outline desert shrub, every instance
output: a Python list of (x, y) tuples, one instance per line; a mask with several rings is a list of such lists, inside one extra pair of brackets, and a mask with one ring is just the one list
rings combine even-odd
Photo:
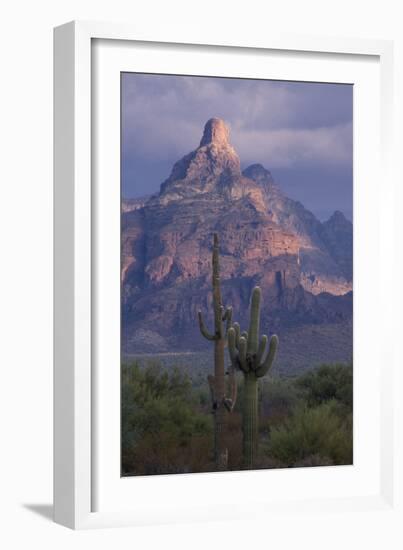
[(352, 410), (353, 402), (353, 369), (351, 364), (346, 365), (342, 364), (336, 364), (334, 365), (323, 365), (304, 374), (297, 378), (295, 382), (296, 387), (300, 390), (304, 398), (307, 402), (309, 406), (316, 406), (330, 400), (336, 400)]
[(329, 401), (313, 408), (305, 405), (297, 407), (293, 414), (282, 426), (272, 429), (271, 433), (270, 442), (266, 449), (266, 453), (269, 458), (276, 460), (283, 466), (292, 467), (305, 465), (352, 464), (352, 439), (351, 418), (343, 419), (336, 413), (337, 402)]
[[(211, 398), (210, 391), (206, 383), (204, 386), (200, 386), (196, 389), (193, 389), (194, 394), (196, 399), (200, 406), (201, 410), (205, 411), (206, 412), (210, 412), (211, 410)], [(194, 384), (193, 387), (194, 388)]]
[(281, 422), (290, 415), (298, 403), (299, 399), (298, 391), (294, 384), (288, 379), (276, 377), (266, 379), (261, 385), (260, 388), (259, 402), (261, 418), (265, 421), (270, 422), (271, 425), (275, 425)]
[(121, 420), (122, 440), (122, 474), (171, 473), (193, 471), (196, 462), (198, 468), (202, 469), (200, 462), (201, 452), (207, 463), (209, 459), (208, 447), (210, 443), (212, 427), (211, 415), (201, 414), (197, 408), (199, 404), (197, 398), (193, 393), (189, 377), (178, 370), (164, 371), (156, 364), (141, 369), (137, 364), (122, 366), (122, 416)]

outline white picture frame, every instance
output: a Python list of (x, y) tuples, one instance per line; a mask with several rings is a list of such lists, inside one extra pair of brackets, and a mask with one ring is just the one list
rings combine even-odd
[[(371, 156), (379, 157), (379, 167), (385, 180), (381, 190), (371, 187), (369, 203), (359, 207), (363, 213), (362, 229), (369, 229), (378, 246), (379, 259), (394, 254), (392, 215), (394, 185), (392, 125), (393, 115), (393, 48), (391, 42), (384, 41), (277, 35), (271, 33), (269, 37), (226, 38), (211, 36), (205, 31), (201, 37), (187, 36), (185, 30), (179, 35), (152, 36), (131, 26), (105, 23), (72, 22), (55, 29), (54, 45), (55, 125), (55, 260), (54, 489), (55, 521), (72, 528), (83, 528), (216, 519), (239, 519), (244, 501), (253, 517), (258, 503), (259, 514), (298, 513), (309, 508), (312, 514), (342, 510), (399, 512), (394, 507), (396, 497), (394, 436), (392, 419), (397, 413), (394, 398), (394, 351), (391, 345), (383, 353), (384, 364), (379, 368), (381, 350), (376, 337), (387, 338), (387, 326), (383, 321), (376, 331), (366, 326), (373, 347), (372, 354), (362, 351), (361, 363), (366, 363), (372, 378), (366, 390), (378, 402), (373, 422), (379, 429), (373, 449), (378, 456), (358, 485), (354, 487), (354, 472), (331, 473), (329, 468), (277, 472), (276, 482), (272, 477), (272, 489), (276, 485), (278, 493), (263, 498), (257, 495), (258, 488), (268, 481), (261, 472), (246, 472), (184, 476), (160, 476), (156, 478), (136, 478), (136, 487), (125, 489), (126, 497), (117, 488), (119, 482), (97, 457), (109, 452), (102, 441), (102, 432), (107, 429), (98, 402), (117, 382), (99, 383), (96, 358), (99, 354), (96, 340), (98, 317), (105, 318), (102, 302), (98, 308), (100, 284), (111, 284), (107, 276), (104, 283), (95, 282), (96, 271), (100, 266), (96, 244), (100, 230), (99, 219), (105, 215), (105, 204), (116, 204), (116, 195), (98, 198), (95, 179), (99, 168), (94, 158), (99, 136), (94, 134), (94, 122), (97, 116), (94, 94), (97, 81), (95, 51), (97, 42), (106, 40), (118, 45), (140, 44), (143, 48), (142, 66), (155, 70), (147, 46), (158, 48), (160, 53), (174, 44), (177, 50), (193, 51), (202, 57), (205, 49), (218, 55), (235, 50), (245, 57), (276, 52), (284, 56), (323, 56), (323, 66), (356, 58), (375, 62), (377, 68), (371, 71), (381, 87), (374, 91), (373, 101), (379, 101), (380, 120), (373, 127), (379, 139), (372, 142)], [(396, 318), (389, 295), (394, 285), (393, 272), (379, 269), (367, 277), (380, 291), (374, 300), (376, 315), (383, 320)], [(212, 483), (221, 485), (220, 490), (229, 494), (226, 507), (208, 503), (208, 493)], [(291, 488), (281, 500), (277, 495), (290, 474), (297, 490)], [(375, 205), (379, 216), (373, 223), (365, 217), (365, 208), (373, 210)], [(99, 510), (98, 487), (103, 482), (108, 489)], [(119, 255), (114, 239), (105, 246), (111, 254)], [(370, 285), (361, 283), (361, 302), (368, 296)], [(372, 487), (365, 489), (365, 483), (370, 483), (374, 467), (379, 477)], [(243, 502), (230, 490), (234, 479)], [(370, 408), (369, 399), (363, 399), (362, 417)], [(367, 339), (362, 328), (359, 347), (364, 348)], [(190, 485), (201, 499), (191, 502)], [(334, 490), (328, 497), (322, 487), (333, 484)], [(147, 488), (152, 487), (150, 502), (144, 500)], [(358, 179), (371, 178), (371, 174), (358, 173)], [(155, 504), (155, 495), (162, 497), (159, 505)], [(101, 125), (96, 128), (101, 134), (106, 129)], [(116, 393), (111, 400), (116, 407)], [(115, 222), (120, 212), (116, 210), (114, 216)], [(109, 464), (115, 464), (114, 453)], [(360, 272), (365, 273), (364, 262)]]

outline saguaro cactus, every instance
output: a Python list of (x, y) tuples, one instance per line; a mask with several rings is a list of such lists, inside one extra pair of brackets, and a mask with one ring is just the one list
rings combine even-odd
[(214, 446), (216, 469), (226, 469), (228, 460), (228, 452), (226, 442), (226, 422), (227, 414), (232, 411), (235, 405), (237, 387), (235, 378), (234, 369), (231, 364), (229, 380), (229, 396), (226, 395), (225, 364), (225, 348), (227, 340), (227, 333), (232, 324), (232, 307), (224, 308), (222, 302), (220, 280), (218, 236), (215, 232), (213, 239), (212, 268), (213, 305), (214, 315), (214, 333), (209, 332), (203, 320), (202, 311), (198, 312), (199, 327), (202, 335), (207, 339), (214, 342), (214, 375), (208, 375), (208, 381), (211, 393), (214, 418), (214, 426), (215, 442)]
[(243, 440), (243, 458), (245, 467), (249, 468), (253, 467), (258, 452), (258, 379), (264, 376), (272, 366), (278, 346), (278, 339), (277, 335), (272, 336), (266, 353), (268, 339), (267, 335), (262, 335), (259, 342), (260, 307), (261, 291), (260, 287), (255, 287), (252, 293), (249, 330), (241, 333), (239, 324), (235, 323), (228, 331), (228, 347), (233, 367), (241, 370), (244, 376), (244, 389), (242, 418)]

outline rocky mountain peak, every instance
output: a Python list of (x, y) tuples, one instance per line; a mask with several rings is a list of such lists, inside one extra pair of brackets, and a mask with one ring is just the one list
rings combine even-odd
[(218, 146), (225, 146), (229, 145), (229, 128), (222, 119), (218, 118), (210, 118), (206, 123), (204, 129), (203, 135), (200, 143), (200, 147), (202, 147), (210, 144), (214, 144)]
[(350, 227), (351, 223), (340, 210), (336, 210), (325, 223), (329, 225), (338, 226), (346, 225)]
[(229, 128), (221, 118), (211, 118), (206, 123), (200, 145), (193, 151), (176, 162), (168, 179), (163, 182), (158, 200), (166, 203), (181, 197), (193, 198), (208, 193), (222, 194), (228, 191), (228, 186), (241, 178), (240, 160), (235, 150), (229, 142)]
[(269, 171), (259, 164), (252, 165), (242, 173), (239, 156), (229, 141), (229, 128), (221, 118), (211, 118), (206, 122), (200, 144), (196, 149), (176, 162), (168, 179), (162, 183), (160, 194), (154, 201), (165, 205), (173, 201), (200, 199), (204, 201), (208, 195), (213, 200), (232, 201), (244, 200), (257, 211), (267, 213), (267, 199), (270, 189), (274, 187), (273, 179)]
[(249, 166), (242, 172), (244, 176), (253, 180), (257, 183), (262, 184), (274, 183), (274, 181), (270, 171), (265, 168), (262, 164), (257, 163)]

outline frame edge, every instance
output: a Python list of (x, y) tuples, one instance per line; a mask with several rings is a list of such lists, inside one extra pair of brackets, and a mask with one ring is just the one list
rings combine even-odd
[(75, 108), (74, 87), (75, 83), (74, 66), (74, 57), (75, 26), (73, 22), (54, 28), (54, 149), (53, 153), (54, 165), (54, 351), (54, 521), (68, 527), (73, 528), (75, 523), (75, 472), (74, 449), (74, 283), (74, 142), (74, 112)]

